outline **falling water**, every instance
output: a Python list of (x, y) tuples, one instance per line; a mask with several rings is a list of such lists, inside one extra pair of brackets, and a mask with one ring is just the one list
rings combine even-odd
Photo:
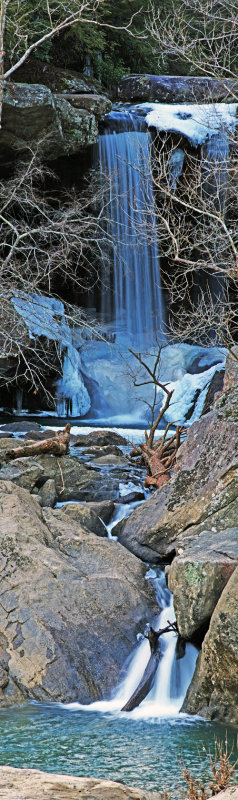
[[(193, 645), (187, 643), (185, 656), (177, 661), (175, 652), (177, 637), (175, 633), (171, 632), (160, 636), (160, 642), (161, 656), (153, 685), (149, 693), (140, 705), (131, 712), (124, 712), (123, 717), (138, 719), (177, 717), (179, 713), (188, 687), (191, 681), (195, 667), (198, 651)], [(133, 694), (141, 679), (150, 657), (150, 647), (147, 639), (143, 638), (132, 653), (126, 675), (122, 682), (115, 689), (110, 700), (97, 701), (85, 706), (79, 703), (67, 704), (66, 708), (92, 711), (118, 713)], [(157, 601), (162, 610), (153, 624), (155, 630), (166, 627), (168, 620), (175, 621), (172, 596), (166, 586), (164, 572), (160, 571), (158, 577), (154, 570), (150, 568), (146, 577), (153, 582), (156, 589)]]
[(112, 113), (107, 118), (110, 124), (109, 130), (99, 137), (99, 157), (102, 179), (109, 175), (110, 181), (106, 226), (113, 250), (113, 264), (111, 270), (108, 265), (104, 265), (101, 311), (103, 320), (114, 323), (117, 337), (124, 334), (128, 340), (141, 347), (152, 343), (161, 333), (163, 326), (163, 309), (160, 279), (159, 257), (156, 228), (156, 215), (151, 174), (151, 138), (149, 133), (141, 130), (142, 121), (128, 113)]

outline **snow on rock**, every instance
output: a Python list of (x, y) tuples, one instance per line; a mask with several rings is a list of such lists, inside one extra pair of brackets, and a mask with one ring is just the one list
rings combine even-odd
[(223, 128), (232, 132), (235, 130), (236, 120), (237, 103), (198, 104), (194, 103), (186, 104), (176, 104), (172, 105), (164, 103), (152, 103), (150, 104), (141, 104), (136, 108), (143, 110), (143, 108), (147, 110), (146, 121), (149, 127), (154, 127), (161, 131), (166, 131), (178, 133), (184, 135), (194, 146), (198, 146), (217, 133)]
[(55, 298), (33, 295), (27, 298), (22, 296), (12, 298), (13, 304), (19, 314), (23, 317), (32, 338), (36, 336), (44, 336), (48, 339), (58, 342), (60, 351), (64, 351), (62, 376), (56, 383), (57, 412), (61, 416), (83, 416), (89, 411), (91, 404), (90, 396), (84, 384), (81, 368), (81, 358), (77, 348), (83, 341), (81, 333), (77, 328), (77, 342), (73, 344), (73, 333), (66, 321), (63, 303)]

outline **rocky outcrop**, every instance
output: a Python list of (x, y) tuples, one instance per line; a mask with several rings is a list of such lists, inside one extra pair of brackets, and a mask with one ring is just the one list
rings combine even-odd
[(59, 157), (75, 154), (96, 142), (98, 135), (98, 121), (111, 107), (111, 102), (103, 95), (92, 95), (83, 93), (82, 97), (74, 92), (53, 92), (47, 87), (41, 84), (9, 83), (4, 91), (3, 116), (3, 126), (0, 135), (0, 142), (1, 160), (26, 153), (28, 148), (37, 149), (41, 158), (47, 160), (54, 160)]
[(168, 573), (168, 586), (173, 595), (175, 613), (180, 633), (185, 639), (191, 639), (196, 634), (197, 639), (200, 630), (207, 626), (221, 594), (228, 580), (238, 564), (238, 527), (218, 532), (210, 530), (202, 532), (195, 541), (189, 544), (182, 555), (176, 557), (173, 561)]
[(41, 509), (37, 501), (24, 489), (10, 482), (0, 481), (0, 568), (1, 574), (0, 607), (0, 704), (5, 705), (21, 701), (27, 697), (45, 701), (66, 701), (77, 700), (86, 703), (108, 693), (116, 684), (121, 667), (136, 641), (136, 635), (153, 616), (157, 608), (153, 590), (144, 578), (145, 569), (139, 560), (127, 553), (120, 543), (97, 536), (79, 523), (73, 515), (63, 510)]
[[(127, 786), (124, 784), (112, 781), (100, 780), (96, 778), (82, 778), (70, 775), (55, 774), (27, 769), (18, 769), (6, 766), (0, 767), (0, 796), (6, 800), (39, 800), (39, 797), (44, 797), (44, 800), (79, 800), (102, 800), (160, 800), (160, 793), (151, 793), (144, 790)], [(232, 797), (224, 796), (223, 800), (237, 800), (237, 796), (233, 795)]]
[(237, 617), (238, 597), (238, 567), (234, 572), (223, 591), (212, 616), (209, 629), (204, 640), (201, 653), (198, 659), (194, 676), (187, 693), (183, 707), (183, 710), (193, 714), (199, 714), (207, 718), (238, 723), (238, 621)]
[(226, 80), (222, 82), (208, 77), (175, 76), (159, 75), (130, 75), (122, 79), (119, 88), (119, 99), (132, 102), (156, 102), (173, 103), (198, 102), (202, 103), (211, 102), (231, 102), (235, 92), (238, 93), (238, 81)]

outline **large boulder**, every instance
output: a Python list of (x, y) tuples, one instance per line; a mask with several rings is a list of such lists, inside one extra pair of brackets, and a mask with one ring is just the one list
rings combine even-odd
[(238, 87), (238, 81), (229, 80), (221, 81), (207, 77), (178, 76), (158, 75), (135, 75), (123, 77), (119, 87), (119, 99), (134, 102), (143, 102), (188, 103), (196, 102), (198, 103), (230, 101), (236, 91), (237, 95)]
[(86, 102), (84, 96), (77, 95), (68, 93), (54, 93), (47, 87), (40, 84), (8, 83), (4, 93), (3, 112), (3, 123), (0, 135), (0, 144), (1, 160), (26, 153), (29, 148), (38, 150), (38, 154), (45, 160), (54, 160), (59, 157), (75, 154), (97, 141), (98, 133), (98, 121), (104, 114), (110, 110), (111, 104), (105, 95), (92, 96), (92, 105), (90, 106), (90, 95)]
[(173, 593), (174, 609), (180, 633), (186, 640), (203, 633), (204, 628), (209, 622), (221, 594), (228, 580), (238, 564), (238, 527), (218, 532), (212, 530), (204, 531), (195, 541), (190, 543), (182, 554), (174, 559), (169, 570), (168, 579), (169, 590)]
[(238, 365), (232, 365), (233, 374), (232, 387), (225, 381), (225, 390), (219, 399), (214, 409), (192, 425), (178, 453), (177, 462), (172, 479), (162, 490), (156, 491), (144, 505), (134, 511), (122, 526), (118, 534), (120, 541), (132, 552), (144, 560), (159, 561), (170, 559), (177, 553), (181, 553), (190, 541), (196, 539), (204, 529), (218, 532), (237, 525), (238, 503)]
[(70, 503), (61, 507), (61, 509), (56, 509), (55, 512), (60, 520), (62, 514), (66, 515), (69, 520), (72, 519), (79, 523), (81, 526), (95, 534), (103, 537), (107, 536), (107, 530), (106, 526), (109, 522), (113, 514), (114, 508), (114, 503), (111, 501), (103, 501), (100, 503), (93, 502), (81, 503)]
[[(71, 775), (54, 774), (40, 771), (39, 770), (21, 769), (5, 766), (0, 766), (0, 774), (1, 794), (5, 800), (37, 800), (42, 797), (46, 800), (79, 800), (160, 800), (161, 796), (160, 793), (151, 793), (144, 790), (126, 786), (124, 783), (104, 780), (100, 780), (96, 778), (84, 778)], [(232, 797), (226, 796), (221, 800), (237, 800), (237, 796), (233, 795)]]
[(158, 610), (153, 589), (144, 577), (145, 569), (141, 562), (130, 554), (117, 542), (99, 537), (80, 525), (71, 515), (49, 509), (42, 511), (37, 501), (26, 490), (11, 483), (0, 481), (0, 551), (1, 587), (0, 620), (0, 703), (4, 705), (21, 701), (26, 697), (44, 701), (79, 701), (86, 703), (108, 693), (115, 686), (122, 665), (134, 646), (136, 635)]
[(238, 724), (238, 620), (237, 616), (238, 600), (238, 568), (236, 568), (223, 591), (212, 616), (209, 629), (204, 640), (201, 653), (198, 659), (194, 675), (186, 696), (183, 709), (189, 713), (202, 715), (209, 719), (215, 719)]

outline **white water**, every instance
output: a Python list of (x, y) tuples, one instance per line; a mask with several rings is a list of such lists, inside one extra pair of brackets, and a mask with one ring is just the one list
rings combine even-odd
[[(121, 115), (122, 132), (110, 132), (100, 136), (98, 146), (100, 167), (103, 181), (109, 175), (110, 187), (107, 208), (107, 233), (113, 244), (113, 267), (104, 266), (101, 299), (102, 318), (104, 322), (113, 322), (116, 338), (124, 332), (128, 347), (129, 342), (140, 348), (152, 343), (163, 331), (163, 307), (160, 280), (160, 268), (156, 226), (156, 213), (151, 176), (150, 134), (136, 129), (136, 118), (134, 118), (134, 130), (128, 130), (132, 117), (128, 113), (126, 124), (124, 115)], [(114, 119), (113, 112), (109, 115), (112, 128)], [(115, 124), (119, 125), (120, 115), (116, 115)]]
[[(146, 698), (137, 708), (130, 712), (121, 712), (124, 718), (141, 719), (174, 717), (178, 716), (188, 687), (191, 681), (195, 667), (198, 651), (190, 643), (186, 647), (186, 653), (184, 657), (177, 661), (175, 652), (177, 636), (172, 632), (160, 636), (161, 655), (153, 686)], [(143, 639), (133, 652), (130, 659), (126, 675), (122, 682), (116, 687), (110, 699), (97, 701), (87, 705), (76, 703), (67, 704), (65, 707), (72, 710), (79, 710), (115, 713), (119, 713), (138, 685), (142, 677), (150, 656), (150, 647), (147, 639)], [(165, 578), (162, 571), (157, 578), (155, 570), (150, 569), (146, 577), (155, 584), (158, 603), (162, 609), (157, 619), (152, 623), (155, 630), (166, 626), (168, 621), (175, 621), (172, 596), (166, 587)]]
[[(156, 228), (156, 215), (151, 178), (150, 151), (150, 137), (145, 125), (165, 131), (176, 131), (187, 137), (195, 147), (202, 143), (201, 155), (205, 174), (205, 192), (216, 191), (219, 203), (223, 205), (225, 201), (228, 152), (228, 131), (234, 131), (236, 120), (235, 115), (237, 104), (184, 104), (180, 105), (154, 104), (141, 104), (126, 110), (114, 111), (107, 117), (111, 130), (99, 138), (100, 167), (102, 175), (109, 174), (111, 179), (107, 210), (107, 231), (112, 240), (113, 260), (111, 270), (105, 266), (102, 278), (102, 315), (116, 335), (116, 347), (101, 341), (85, 341), (83, 329), (71, 330), (65, 318), (63, 303), (53, 298), (39, 297), (18, 297), (13, 299), (14, 305), (24, 318), (32, 337), (43, 335), (57, 342), (62, 354), (62, 376), (56, 383), (57, 414), (63, 417), (83, 417), (90, 414), (90, 421), (112, 425), (149, 425), (146, 403), (151, 403), (153, 390), (147, 385), (135, 391), (132, 379), (135, 363), (128, 354), (129, 345), (142, 351), (144, 345), (153, 364), (156, 340), (163, 338), (163, 305), (160, 281), (159, 256)], [(199, 391), (199, 396), (189, 424), (198, 419), (201, 413), (209, 384), (216, 370), (224, 366), (226, 351), (216, 348), (207, 348), (178, 344), (164, 349), (161, 360), (160, 380), (170, 384), (174, 391), (172, 401), (164, 421), (183, 424)], [(173, 151), (170, 161), (170, 180), (174, 189), (183, 169), (184, 151), (179, 147)], [(222, 282), (211, 276), (210, 287), (215, 297), (222, 293)], [(21, 412), (22, 397), (18, 391), (16, 400), (17, 412)], [(161, 392), (158, 396), (158, 410), (164, 400)], [(192, 363), (193, 359), (198, 362), (198, 374)], [(202, 371), (201, 366), (205, 360), (207, 368)]]

